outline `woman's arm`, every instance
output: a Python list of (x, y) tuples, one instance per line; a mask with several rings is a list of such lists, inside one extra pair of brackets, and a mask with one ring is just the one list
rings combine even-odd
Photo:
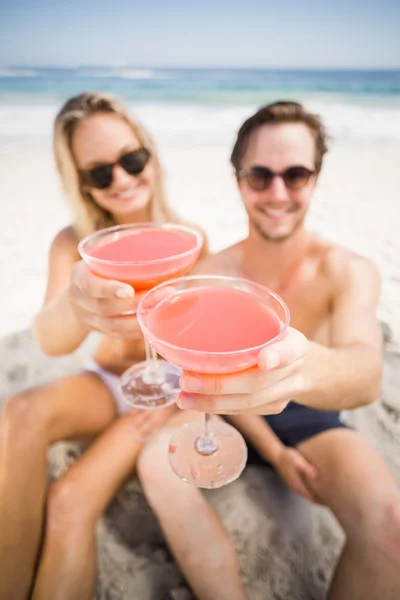
[(36, 317), (34, 323), (34, 331), (36, 339), (44, 352), (52, 356), (66, 354), (75, 350), (82, 342), (91, 330), (96, 330), (108, 336), (136, 340), (138, 336), (138, 325), (136, 315), (131, 313), (136, 309), (138, 300), (135, 296), (135, 291), (129, 284), (115, 280), (102, 278), (93, 273), (79, 256), (76, 248), (77, 242), (71, 230), (64, 230), (57, 236), (52, 245), (50, 253), (48, 284), (43, 308)]
[(63, 355), (74, 351), (83, 341), (91, 329), (77, 318), (71, 303), (69, 291), (73, 269), (79, 258), (77, 250), (77, 240), (72, 228), (65, 228), (55, 237), (50, 248), (47, 286), (42, 309), (34, 318), (33, 327), (34, 336), (43, 352), (51, 356)]

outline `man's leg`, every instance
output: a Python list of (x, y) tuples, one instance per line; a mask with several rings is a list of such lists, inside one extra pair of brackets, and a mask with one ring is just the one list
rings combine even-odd
[(298, 444), (297, 449), (320, 470), (320, 477), (312, 483), (312, 488), (326, 506), (330, 508), (344, 529), (347, 537), (345, 546), (337, 566), (330, 589), (329, 600), (398, 600), (400, 592), (400, 490), (394, 477), (380, 455), (356, 432), (344, 428), (327, 431)]
[(144, 449), (139, 457), (137, 469), (146, 496), (158, 519), (169, 545), (187, 580), (200, 600), (243, 600), (247, 597), (240, 581), (238, 562), (232, 542), (221, 521), (206, 500), (199, 489), (179, 479), (171, 469), (168, 459), (168, 447), (172, 436), (180, 425), (191, 420), (203, 418), (199, 414), (185, 412), (172, 417), (167, 424), (150, 442)]

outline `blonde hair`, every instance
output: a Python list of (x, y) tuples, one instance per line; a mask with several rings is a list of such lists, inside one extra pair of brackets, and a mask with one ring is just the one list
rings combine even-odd
[(142, 125), (132, 118), (126, 106), (116, 98), (102, 93), (84, 93), (68, 100), (60, 110), (55, 120), (54, 127), (53, 147), (57, 168), (62, 181), (63, 188), (73, 213), (73, 225), (79, 239), (101, 228), (116, 225), (110, 213), (98, 205), (89, 192), (82, 188), (71, 146), (73, 134), (78, 124), (84, 119), (96, 113), (111, 113), (120, 117), (131, 126), (140, 143), (150, 151), (154, 170), (154, 189), (150, 204), (151, 220), (157, 222), (175, 222), (180, 221), (167, 204), (164, 186), (164, 177), (154, 142), (149, 134)]

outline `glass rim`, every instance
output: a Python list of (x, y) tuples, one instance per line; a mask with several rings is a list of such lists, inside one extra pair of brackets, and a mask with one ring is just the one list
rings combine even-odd
[[(242, 277), (237, 277), (217, 275), (208, 275), (194, 275), (184, 276), (166, 281), (161, 283), (147, 291), (137, 306), (136, 313), (139, 324), (142, 329), (158, 340), (165, 346), (174, 350), (183, 350), (192, 355), (234, 356), (262, 350), (265, 347), (281, 339), (284, 334), (287, 330), (290, 320), (290, 311), (285, 301), (276, 293), (267, 287)], [(221, 280), (227, 282), (234, 282), (246, 284), (250, 284), (264, 293), (267, 292), (269, 296), (272, 296), (284, 310), (285, 318), (280, 332), (275, 336), (266, 342), (255, 346), (233, 351), (215, 351), (195, 350), (186, 348), (161, 340), (152, 334), (143, 322), (142, 313), (146, 310), (143, 306), (146, 300), (153, 293), (164, 287), (186, 281), (197, 281), (202, 279), (210, 281)]]
[[(78, 244), (78, 251), (83, 260), (88, 263), (87, 258), (92, 261), (105, 265), (116, 266), (127, 266), (125, 267), (152, 265), (162, 264), (169, 261), (181, 259), (189, 256), (200, 250), (204, 242), (204, 236), (200, 231), (185, 225), (170, 223), (141, 222), (139, 223), (125, 224), (112, 226), (98, 230), (84, 237)], [(158, 259), (129, 261), (115, 261), (107, 259), (98, 258), (88, 253), (85, 248), (89, 242), (93, 242), (96, 238), (100, 239), (109, 235), (131, 229), (172, 229), (181, 231), (192, 235), (196, 240), (195, 246), (184, 252), (170, 256)]]

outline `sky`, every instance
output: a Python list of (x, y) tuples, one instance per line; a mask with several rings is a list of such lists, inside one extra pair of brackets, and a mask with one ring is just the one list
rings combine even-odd
[(270, 2), (266, 0), (138, 0), (58, 0), (0, 0), (0, 66), (59, 66), (70, 67), (82, 65), (116, 66), (207, 67), (322, 68), (400, 68), (400, 0), (336, 0), (332, 2), (325, 0)]

